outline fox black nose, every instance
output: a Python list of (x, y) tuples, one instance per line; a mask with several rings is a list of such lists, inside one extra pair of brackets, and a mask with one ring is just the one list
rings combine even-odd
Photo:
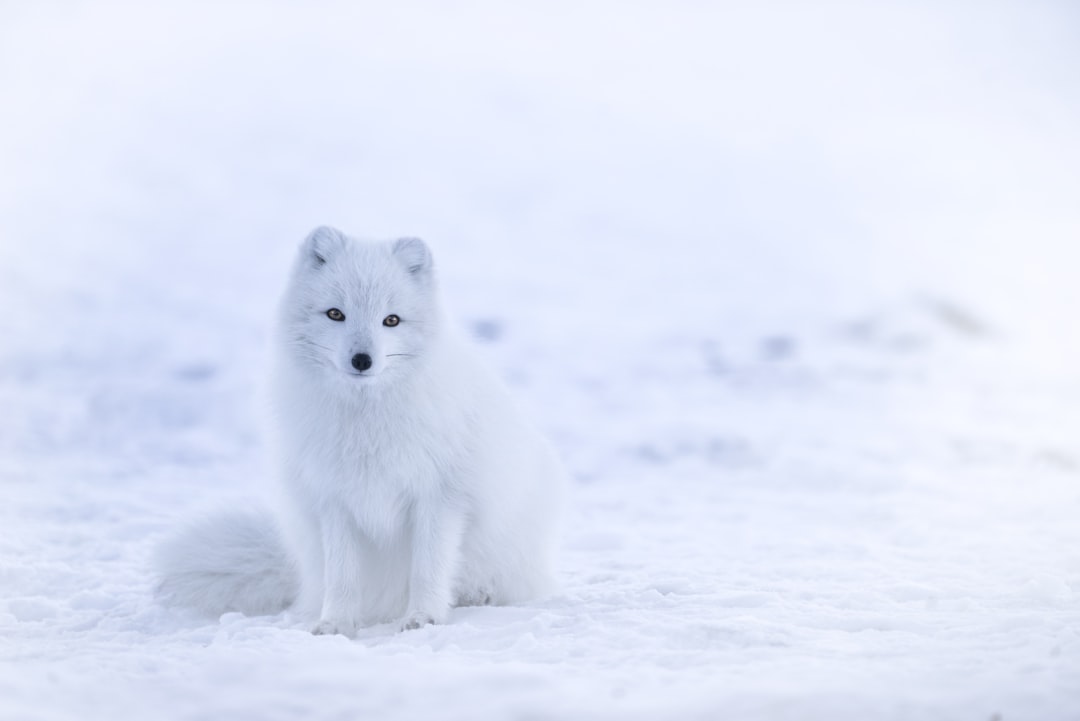
[(372, 360), (369, 354), (360, 353), (353, 356), (351, 360), (352, 366), (358, 371), (364, 371), (368, 369), (372, 366)]

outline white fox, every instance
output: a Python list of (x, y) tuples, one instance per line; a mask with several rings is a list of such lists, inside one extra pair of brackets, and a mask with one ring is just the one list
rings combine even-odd
[(353, 635), (359, 626), (398, 620), (404, 630), (445, 621), (453, 605), (508, 604), (537, 598), (553, 589), (553, 548), (564, 475), (547, 443), (525, 423), (502, 386), (444, 320), (438, 297), (431, 253), (419, 238), (373, 243), (357, 241), (330, 227), (314, 230), (302, 244), (281, 309), (273, 384), (283, 492), (276, 520), (268, 515), (230, 513), (204, 521), (164, 545), (159, 553), (160, 595), (167, 601), (217, 615), (235, 609), (249, 614), (274, 613), (290, 606), (313, 625), (313, 632)]

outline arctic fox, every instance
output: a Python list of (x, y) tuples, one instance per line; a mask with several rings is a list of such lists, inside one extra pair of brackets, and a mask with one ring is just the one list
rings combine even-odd
[(423, 241), (409, 237), (389, 242), (360, 242), (331, 227), (320, 227), (302, 243), (280, 311), (272, 387), (283, 492), (276, 517), (231, 512), (192, 527), (162, 547), (159, 554), (160, 594), (165, 600), (215, 614), (236, 610), (251, 614), (274, 613), (291, 606), (319, 634), (354, 634), (358, 627), (397, 620), (404, 630), (445, 621), (452, 606), (519, 603), (543, 595), (553, 588), (552, 558), (555, 529), (564, 481), (563, 472), (546, 442), (524, 421), (498, 380), (488, 372), (442, 316), (431, 253)]

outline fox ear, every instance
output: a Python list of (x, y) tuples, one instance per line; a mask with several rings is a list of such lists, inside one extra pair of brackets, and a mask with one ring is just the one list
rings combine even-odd
[(320, 226), (313, 230), (305, 239), (301, 247), (302, 254), (310, 259), (315, 265), (320, 266), (326, 263), (327, 259), (346, 244), (346, 237), (341, 231), (329, 226)]
[(395, 257), (406, 266), (410, 274), (419, 276), (429, 274), (432, 268), (433, 262), (431, 253), (425, 242), (418, 238), (400, 238), (394, 242), (392, 251)]

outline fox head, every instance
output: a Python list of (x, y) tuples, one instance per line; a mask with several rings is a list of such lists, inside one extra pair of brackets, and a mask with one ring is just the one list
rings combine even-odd
[(386, 242), (365, 242), (352, 239), (334, 228), (320, 227), (311, 232), (301, 245), (283, 305), (283, 339), (291, 358), (348, 382), (361, 385), (402, 374), (422, 360), (427, 345), (437, 331), (440, 321), (431, 253), (423, 241), (412, 237)]

